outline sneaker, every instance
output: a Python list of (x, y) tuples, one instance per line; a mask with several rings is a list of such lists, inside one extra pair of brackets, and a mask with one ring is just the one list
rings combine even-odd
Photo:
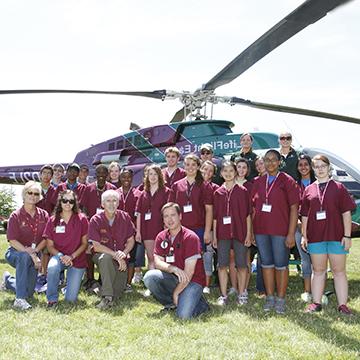
[(143, 278), (143, 276), (141, 272), (140, 273), (136, 272), (135, 273), (132, 280), (132, 284), (137, 284), (141, 283), (141, 282)]
[(310, 304), (306, 307), (305, 312), (308, 313), (320, 312), (322, 309), (322, 305), (317, 303), (312, 303)]
[(232, 287), (231, 287), (228, 292), (227, 296), (238, 295), (238, 293), (236, 289)]
[(27, 310), (33, 307), (24, 299), (22, 299), (16, 298), (14, 302), (13, 307), (22, 310)]
[(207, 286), (206, 285), (203, 289), (203, 293), (206, 294), (210, 294), (210, 288)]
[(132, 288), (131, 284), (126, 284), (125, 290), (124, 291), (125, 293), (129, 293), (133, 292), (133, 288)]
[(2, 281), (0, 285), (0, 291), (5, 291), (7, 290), (6, 285), (6, 283), (7, 279), (12, 275), (7, 271), (6, 270), (3, 274), (2, 279)]
[(274, 296), (266, 296), (265, 305), (264, 303), (263, 310), (266, 312), (268, 312), (272, 310), (275, 306), (275, 300)]
[(328, 305), (328, 296), (324, 294), (321, 299), (321, 304), (324, 306)]
[(301, 299), (303, 302), (310, 303), (312, 300), (312, 296), (309, 292), (305, 292), (301, 294)]
[(225, 306), (226, 305), (228, 301), (228, 297), (226, 296), (220, 296), (217, 300), (217, 305), (221, 306)]
[(148, 289), (146, 289), (143, 294), (145, 298), (146, 297), (150, 297), (151, 295), (151, 291)]
[(113, 300), (111, 296), (104, 296), (100, 302), (100, 303), (97, 304), (96, 307), (97, 308), (101, 310), (104, 310), (109, 308), (113, 306)]
[(237, 300), (237, 304), (240, 305), (244, 305), (248, 303), (248, 295), (247, 291), (243, 293), (239, 295), (238, 294)]
[(52, 308), (57, 306), (58, 302), (56, 301), (48, 301), (47, 306), (48, 308)]
[(163, 309), (160, 310), (161, 313), (168, 312), (172, 311), (176, 309), (176, 305), (174, 304), (167, 304), (169, 305), (165, 305)]
[(338, 307), (338, 311), (342, 314), (347, 315), (352, 315), (352, 314), (351, 310), (346, 306), (348, 305), (343, 304)]
[(275, 312), (278, 314), (285, 314), (286, 308), (286, 302), (284, 298), (280, 298), (278, 297), (276, 298), (275, 307)]

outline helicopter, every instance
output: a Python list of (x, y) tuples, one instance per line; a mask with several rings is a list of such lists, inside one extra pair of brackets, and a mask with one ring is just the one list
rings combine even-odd
[[(151, 162), (164, 163), (164, 149), (169, 146), (178, 146), (182, 153), (196, 152), (202, 143), (209, 142), (213, 145), (215, 158), (220, 159), (225, 158), (239, 149), (239, 138), (241, 134), (234, 134), (231, 129), (234, 123), (224, 120), (213, 120), (212, 116), (208, 117), (204, 112), (208, 107), (212, 108), (215, 104), (224, 103), (234, 106), (239, 105), (275, 111), (319, 117), (359, 124), (360, 120), (356, 118), (312, 110), (265, 103), (256, 102), (237, 97), (219, 96), (215, 94), (215, 90), (237, 78), (257, 62), (290, 38), (308, 26), (318, 21), (328, 13), (347, 2), (346, 0), (308, 0), (275, 25), (241, 53), (217, 74), (201, 87), (193, 92), (179, 92), (166, 90), (146, 91), (113, 91), (69, 90), (41, 89), (17, 90), (1, 90), (0, 95), (58, 93), (99, 94), (141, 96), (158, 100), (179, 99), (183, 106), (177, 111), (168, 125), (162, 125), (145, 128), (132, 127), (131, 131), (125, 134), (94, 145), (78, 153), (72, 162), (83, 163), (91, 167), (100, 163), (108, 164), (112, 161), (117, 161), (120, 165), (132, 168), (135, 174), (135, 184), (141, 181), (144, 164)], [(38, 180), (38, 174), (41, 164), (36, 165), (0, 167), (0, 182), (20, 184), (32, 179)], [(359, 191), (354, 184), (360, 181), (360, 177), (357, 171), (353, 167), (334, 155), (331, 162), (338, 167), (344, 181), (349, 183), (350, 190), (360, 198)], [(254, 149), (258, 151), (278, 147), (277, 135), (263, 132), (252, 132), (254, 139)], [(312, 149), (303, 149), (304, 152), (311, 153)], [(190, 118), (190, 121), (182, 121)], [(345, 171), (345, 175), (340, 171)]]

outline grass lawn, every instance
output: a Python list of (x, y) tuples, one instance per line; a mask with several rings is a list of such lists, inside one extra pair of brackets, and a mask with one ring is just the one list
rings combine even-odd
[[(219, 293), (215, 289), (209, 297), (211, 312), (196, 320), (185, 322), (177, 320), (173, 315), (160, 313), (161, 306), (151, 298), (144, 298), (142, 294), (143, 288), (139, 285), (134, 293), (126, 294), (117, 306), (109, 311), (103, 312), (94, 308), (99, 298), (81, 292), (79, 302), (75, 307), (62, 303), (55, 309), (47, 309), (45, 295), (35, 295), (33, 310), (21, 312), (12, 309), (13, 294), (6, 292), (0, 292), (0, 359), (200, 359), (360, 359), (360, 273), (359, 269), (360, 249), (360, 239), (356, 239), (348, 260), (348, 271), (350, 294), (349, 304), (355, 315), (351, 317), (340, 316), (336, 310), (336, 300), (334, 295), (330, 296), (328, 305), (321, 314), (303, 314), (304, 305), (299, 298), (302, 291), (301, 278), (292, 270), (287, 300), (288, 310), (285, 316), (273, 314), (265, 315), (262, 310), (263, 300), (258, 298), (251, 291), (248, 305), (240, 308), (234, 302), (223, 309), (215, 305)], [(4, 261), (4, 253), (8, 245), (4, 235), (0, 235), (0, 275), (4, 270), (15, 271)], [(332, 281), (328, 281), (327, 289), (332, 289)]]

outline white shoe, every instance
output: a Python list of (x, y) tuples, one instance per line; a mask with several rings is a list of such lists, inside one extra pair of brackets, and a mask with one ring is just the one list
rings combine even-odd
[(144, 292), (144, 297), (150, 297), (151, 295), (151, 291), (148, 289), (147, 288)]
[(237, 295), (238, 294), (236, 289), (232, 287), (231, 287), (228, 292), (227, 296)]
[(307, 303), (311, 303), (312, 301), (312, 296), (309, 292), (305, 292), (301, 294), (301, 297), (302, 301), (306, 302)]
[(321, 304), (324, 306), (328, 305), (328, 296), (327, 296), (324, 294), (321, 299)]
[(244, 305), (248, 303), (248, 295), (247, 290), (245, 293), (245, 290), (243, 294), (242, 292), (242, 294), (238, 295), (237, 300), (237, 304), (240, 305)]
[(13, 305), (14, 308), (17, 308), (21, 310), (26, 310), (31, 308), (32, 306), (24, 299), (20, 299), (16, 298)]
[(210, 294), (210, 288), (206, 286), (203, 288), (203, 293), (206, 294)]
[(141, 272), (140, 273), (136, 272), (135, 273), (132, 280), (132, 284), (137, 284), (141, 283), (141, 282), (143, 278), (143, 276)]
[(225, 306), (227, 303), (228, 297), (226, 296), (220, 296), (217, 300), (217, 305), (221, 306)]
[(8, 290), (6, 288), (6, 282), (7, 278), (11, 276), (11, 274), (7, 271), (6, 270), (3, 274), (2, 279), (2, 281), (0, 285), (0, 291), (4, 291)]

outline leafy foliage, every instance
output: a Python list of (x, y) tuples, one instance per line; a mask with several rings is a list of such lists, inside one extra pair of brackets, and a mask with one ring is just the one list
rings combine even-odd
[(0, 217), (8, 218), (13, 211), (14, 211), (16, 206), (15, 197), (15, 192), (10, 188), (5, 188), (5, 187), (0, 189)]

